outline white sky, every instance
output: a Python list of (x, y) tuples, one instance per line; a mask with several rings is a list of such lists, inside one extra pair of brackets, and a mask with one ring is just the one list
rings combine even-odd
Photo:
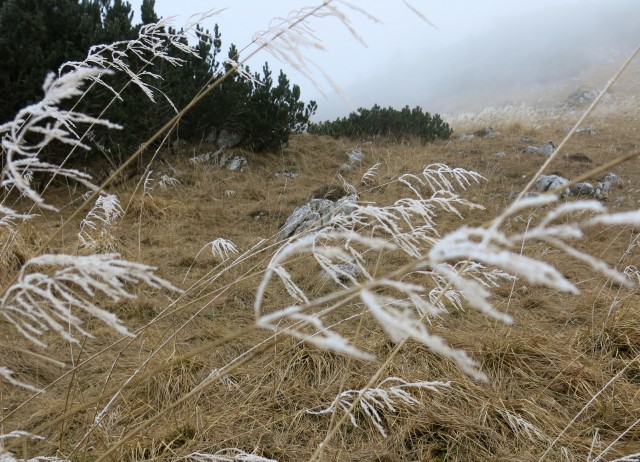
[[(622, 0), (410, 0), (410, 4), (420, 10), (438, 29), (426, 24), (400, 0), (352, 0), (352, 4), (364, 9), (381, 21), (377, 23), (339, 1), (334, 2), (349, 18), (352, 25), (365, 42), (367, 47), (356, 41), (336, 18), (314, 18), (310, 24), (326, 49), (305, 51), (305, 56), (319, 66), (348, 94), (355, 90), (363, 94), (361, 86), (366, 82), (414, 73), (416, 68), (425, 73), (425, 64), (420, 62), (425, 53), (441, 50), (465, 39), (490, 31), (507, 18), (524, 16), (560, 6), (567, 6), (579, 10), (586, 5), (615, 3)], [(204, 22), (205, 28), (211, 29), (215, 23), (219, 24), (223, 42), (224, 55), (233, 42), (240, 49), (249, 44), (255, 32), (269, 28), (271, 18), (282, 17), (299, 8), (320, 4), (321, 0), (310, 1), (280, 0), (235, 0), (231, 1), (191, 0), (156, 0), (155, 12), (162, 17), (177, 16), (174, 23), (178, 28), (186, 22), (190, 15), (216, 8), (225, 10)], [(248, 63), (252, 70), (260, 70), (265, 60), (269, 62), (272, 70), (283, 69), (291, 81), (301, 86), (303, 100), (317, 99), (323, 117), (335, 117), (337, 112), (349, 113), (349, 107), (344, 103), (337, 103), (334, 91), (318, 72), (314, 72), (330, 101), (325, 100), (320, 91), (294, 69), (273, 59), (270, 54), (263, 51)], [(384, 83), (371, 91), (370, 102), (357, 101), (355, 105), (371, 105), (376, 102), (376, 92), (385, 92)], [(531, 27), (541, 35), (547, 34), (545, 24), (535, 24)], [(332, 107), (332, 113), (323, 113), (322, 108), (325, 103)], [(132, 0), (132, 6), (138, 12), (141, 0)], [(415, 105), (420, 101), (407, 101), (401, 104)]]

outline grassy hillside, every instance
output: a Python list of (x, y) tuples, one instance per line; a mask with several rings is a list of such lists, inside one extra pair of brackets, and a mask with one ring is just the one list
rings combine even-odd
[[(501, 136), (459, 140), (460, 133), (483, 129), (484, 125), (459, 125), (452, 140), (425, 145), (363, 142), (299, 135), (281, 153), (271, 156), (249, 156), (249, 169), (232, 173), (211, 162), (189, 162), (190, 155), (174, 156), (162, 150), (150, 176), (127, 179), (107, 191), (118, 196), (125, 215), (113, 221), (102, 247), (128, 258), (158, 267), (158, 274), (185, 290), (181, 297), (163, 290), (137, 289), (138, 298), (115, 303), (98, 298), (99, 305), (116, 314), (136, 337), (122, 337), (95, 320), (88, 320), (85, 327), (96, 336), (74, 346), (51, 334), (44, 335), (48, 347), (40, 353), (67, 366), (60, 367), (25, 352), (33, 347), (3, 323), (4, 364), (22, 380), (47, 390), (43, 395), (4, 385), (2, 420), (4, 429), (23, 429), (45, 437), (14, 448), (18, 455), (54, 454), (76, 460), (93, 460), (118, 443), (110, 460), (219, 460), (196, 455), (231, 447), (279, 461), (307, 460), (325, 437), (334, 419), (330, 414), (311, 415), (305, 411), (325, 409), (341, 391), (362, 388), (381, 365), (326, 352), (287, 336), (276, 336), (255, 327), (253, 307), (257, 289), (276, 248), (274, 237), (291, 212), (311, 198), (343, 195), (343, 181), (337, 173), (349, 150), (360, 149), (365, 159), (340, 175), (358, 190), (360, 204), (388, 205), (407, 195), (407, 188), (395, 181), (405, 173), (418, 173), (435, 162), (477, 171), (487, 179), (460, 191), (463, 198), (483, 206), (484, 210), (459, 208), (464, 219), (438, 210), (436, 219), (441, 236), (463, 225), (478, 226), (498, 214), (509, 204), (509, 193), (521, 190), (545, 158), (520, 152), (524, 135), (539, 143), (563, 138), (567, 121), (560, 119), (530, 124), (512, 120), (494, 124)], [(478, 382), (461, 371), (454, 363), (409, 340), (382, 376), (403, 378), (406, 382), (450, 381), (450, 386), (436, 389), (405, 388), (416, 400), (415, 404), (395, 397), (393, 409), (380, 412), (381, 432), (360, 407), (354, 416), (357, 428), (348, 419), (325, 448), (323, 460), (592, 460), (612, 443), (603, 460), (640, 451), (640, 427), (634, 425), (640, 411), (640, 298), (637, 289), (624, 288), (545, 244), (527, 241), (518, 252), (555, 265), (582, 291), (578, 296), (516, 280), (496, 283), (491, 300), (497, 309), (514, 317), (512, 326), (489, 319), (461, 302), (461, 308), (446, 302), (447, 311), (430, 318), (426, 328), (475, 358), (491, 382)], [(549, 170), (573, 178), (637, 148), (637, 115), (591, 119), (599, 134), (576, 133)], [(359, 347), (384, 360), (395, 345), (357, 299), (329, 316), (324, 323), (353, 338)], [(597, 226), (575, 245), (619, 269), (638, 264), (638, 228)], [(60, 224), (60, 217), (43, 210), (24, 228), (14, 246), (3, 253), (2, 284), (7, 284), (10, 270), (25, 260)], [(640, 201), (638, 158), (612, 169), (625, 183), (613, 189), (605, 203), (613, 212), (636, 209)], [(302, 254), (291, 263), (296, 284), (315, 297), (340, 289)], [(406, 255), (383, 251), (364, 255), (376, 276), (388, 274), (410, 260)], [(80, 225), (77, 218), (46, 251), (82, 254), (76, 234)], [(75, 185), (57, 183), (46, 197), (67, 215), (76, 199)], [(549, 209), (543, 206), (511, 217), (504, 226), (514, 232), (535, 226)], [(232, 241), (241, 253), (225, 260), (212, 252), (210, 243), (219, 237)], [(273, 286), (265, 295), (269, 308), (291, 304), (283, 286)], [(212, 151), (212, 146), (198, 145), (187, 150), (197, 155)], [(381, 165), (361, 184), (362, 175), (378, 161)], [(227, 366), (219, 380), (206, 382), (213, 372)], [(162, 174), (177, 179), (177, 184), (160, 185)], [(108, 410), (93, 423), (108, 402)]]

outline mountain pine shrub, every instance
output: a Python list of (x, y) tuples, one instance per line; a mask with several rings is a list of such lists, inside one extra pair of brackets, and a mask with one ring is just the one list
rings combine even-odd
[(308, 133), (338, 137), (358, 138), (367, 137), (384, 137), (399, 141), (408, 138), (418, 138), (426, 142), (438, 139), (448, 139), (454, 130), (437, 114), (432, 115), (418, 106), (412, 109), (407, 105), (399, 111), (391, 107), (383, 108), (376, 104), (370, 109), (359, 108), (356, 112), (350, 113), (348, 117), (339, 118), (334, 120), (310, 124)]
[[(8, 0), (0, 3), (0, 50), (5, 64), (0, 70), (0, 120), (11, 120), (24, 105), (38, 102), (42, 96), (42, 81), (49, 72), (68, 73), (93, 45), (96, 59), (86, 64), (116, 71), (110, 75), (101, 75), (100, 79), (106, 85), (92, 85), (82, 100), (69, 102), (69, 106), (89, 115), (104, 118), (128, 128), (117, 132), (101, 127), (92, 130), (90, 140), (113, 164), (117, 164), (192, 100), (194, 96), (231, 68), (237, 66), (238, 71), (227, 78), (181, 119), (173, 136), (189, 141), (199, 141), (223, 129), (242, 135), (241, 144), (256, 151), (275, 150), (286, 144), (292, 132), (305, 130), (316, 105), (313, 101), (308, 104), (302, 102), (300, 88), (290, 83), (284, 72), (274, 79), (266, 64), (262, 73), (252, 73), (248, 67), (236, 64), (241, 60), (237, 48), (232, 44), (226, 57), (222, 52), (222, 37), (217, 24), (211, 32), (199, 26), (193, 31), (195, 42), (189, 51), (186, 35), (179, 43), (171, 43), (161, 36), (173, 37), (183, 33), (168, 26), (156, 32), (156, 40), (165, 40), (168, 59), (159, 60), (150, 49), (129, 48), (130, 41), (136, 39), (145, 25), (158, 21), (154, 0), (143, 0), (141, 7), (142, 24), (134, 24), (131, 3), (120, 0), (58, 0), (47, 1)], [(67, 156), (68, 150), (55, 142), (47, 149), (46, 160), (56, 163)], [(90, 166), (96, 159), (93, 155), (74, 161)], [(114, 68), (115, 59), (121, 64), (118, 69)], [(97, 44), (109, 43), (109, 49)]]

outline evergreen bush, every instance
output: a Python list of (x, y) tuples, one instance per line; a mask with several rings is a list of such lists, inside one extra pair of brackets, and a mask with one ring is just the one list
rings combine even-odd
[(453, 131), (447, 123), (437, 114), (432, 115), (418, 106), (412, 109), (406, 106), (399, 111), (391, 107), (383, 108), (376, 104), (370, 109), (359, 108), (356, 112), (352, 112), (348, 117), (338, 118), (333, 121), (327, 121), (309, 124), (308, 133), (338, 137), (360, 138), (365, 137), (384, 137), (396, 140), (401, 140), (411, 138), (418, 138), (424, 141), (432, 141), (436, 139), (448, 139)]
[[(56, 72), (64, 62), (81, 59), (92, 45), (130, 40), (136, 37), (142, 25), (159, 21), (154, 9), (155, 0), (144, 0), (142, 4), (142, 24), (134, 25), (131, 3), (120, 0), (2, 0), (0, 4), (0, 51), (4, 64), (0, 68), (0, 121), (11, 119), (20, 108), (42, 98), (42, 80), (48, 72)], [(130, 76), (121, 72), (102, 78), (114, 91), (102, 86), (95, 86), (77, 107), (85, 113), (97, 116), (103, 108), (108, 107), (104, 117), (127, 128), (118, 132), (96, 127), (92, 134), (92, 140), (115, 164), (146, 139), (175, 114), (176, 108), (182, 108), (202, 89), (239, 59), (237, 48), (231, 44), (227, 60), (219, 60), (222, 47), (221, 35), (217, 24), (212, 34), (199, 27), (196, 32), (198, 40), (193, 46), (194, 55), (172, 46), (167, 51), (174, 57), (183, 61), (180, 67), (150, 56), (128, 53), (120, 58), (146, 84), (154, 88), (155, 94), (163, 96), (152, 102), (134, 85), (130, 85)], [(250, 74), (248, 67), (230, 76), (182, 119), (174, 135), (189, 141), (200, 141), (211, 134), (224, 129), (240, 135), (242, 144), (256, 151), (274, 150), (287, 143), (291, 132), (305, 130), (316, 106), (314, 101), (307, 104), (301, 101), (300, 87), (291, 84), (281, 71), (276, 83), (267, 65), (261, 73)], [(54, 162), (67, 154), (52, 147), (46, 155)], [(120, 93), (120, 98), (114, 99), (114, 92)]]

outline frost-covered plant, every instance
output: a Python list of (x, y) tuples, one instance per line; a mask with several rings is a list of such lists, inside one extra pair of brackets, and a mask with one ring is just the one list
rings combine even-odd
[(370, 184), (373, 179), (376, 175), (378, 169), (381, 164), (382, 163), (378, 162), (375, 164), (366, 171), (361, 178), (361, 183), (362, 185), (366, 185)]
[(42, 161), (38, 156), (45, 147), (54, 141), (61, 142), (73, 148), (89, 149), (89, 146), (83, 143), (77, 131), (78, 124), (96, 124), (112, 128), (122, 128), (117, 124), (79, 112), (61, 109), (60, 105), (63, 101), (74, 98), (83, 94), (82, 86), (88, 79), (97, 78), (106, 71), (94, 68), (80, 68), (56, 78), (53, 74), (49, 74), (43, 86), (44, 96), (42, 100), (20, 110), (13, 121), (0, 125), (0, 133), (5, 160), (0, 179), (0, 186), (4, 188), (14, 188), (40, 206), (54, 210), (53, 206), (46, 204), (40, 194), (30, 185), (29, 174), (40, 173), (60, 175), (79, 182), (91, 189), (95, 188), (87, 174), (74, 169), (66, 169), (54, 164)]
[(498, 412), (505, 418), (507, 423), (515, 435), (520, 435), (532, 442), (540, 441), (548, 443), (550, 440), (541, 429), (525, 419), (520, 415), (516, 414), (505, 409), (499, 409)]
[(124, 213), (118, 198), (115, 194), (103, 194), (98, 197), (93, 207), (81, 222), (78, 237), (80, 246), (91, 251), (108, 251), (112, 252), (116, 250), (116, 239), (112, 233), (112, 229), (116, 222)]
[[(232, 241), (224, 238), (217, 238), (203, 246), (198, 252), (194, 258), (194, 263), (202, 252), (209, 247), (213, 257), (219, 259), (223, 264), (234, 255), (238, 255), (239, 251)], [(183, 279), (183, 283), (185, 281), (194, 264), (192, 264), (187, 271)]]
[(2, 214), (0, 217), (0, 231), (4, 231), (10, 235), (14, 235), (17, 231), (17, 221), (22, 221), (30, 219), (34, 217), (34, 215), (26, 214), (21, 214), (7, 207), (5, 207), (0, 204), (0, 214)]
[(211, 248), (212, 255), (224, 261), (231, 257), (231, 255), (238, 254), (239, 252), (237, 248), (233, 242), (227, 239), (219, 238), (214, 240), (206, 245)]
[[(70, 69), (76, 71), (89, 68), (108, 70), (125, 74), (129, 77), (131, 83), (140, 88), (151, 101), (155, 101), (154, 88), (143, 80), (145, 78), (160, 79), (161, 76), (148, 70), (153, 67), (153, 59), (161, 60), (173, 66), (181, 66), (185, 61), (169, 53), (169, 48), (173, 47), (184, 53), (197, 57), (196, 51), (187, 44), (185, 32), (178, 33), (172, 28), (170, 19), (162, 19), (155, 23), (144, 25), (140, 28), (138, 39), (129, 40), (97, 45), (91, 47), (86, 58), (82, 61), (68, 61), (60, 67), (59, 74), (63, 74)], [(122, 99), (119, 90), (114, 88), (104, 81), (102, 72), (91, 77), (92, 81), (112, 92), (115, 98)], [(147, 70), (135, 71), (130, 66), (131, 58), (135, 57), (148, 66)], [(206, 15), (202, 19), (215, 14), (214, 10)], [(172, 105), (171, 101), (167, 98), (168, 102)]]
[(327, 408), (317, 411), (307, 409), (307, 413), (316, 415), (333, 413), (340, 409), (348, 415), (353, 425), (358, 428), (356, 416), (350, 411), (352, 403), (355, 397), (362, 395), (359, 405), (365, 415), (382, 435), (386, 437), (387, 433), (383, 425), (385, 412), (397, 413), (400, 407), (420, 406), (420, 401), (408, 389), (419, 389), (433, 391), (438, 391), (442, 388), (450, 386), (450, 382), (432, 381), (409, 382), (399, 377), (389, 377), (379, 383), (377, 387), (364, 390), (348, 390), (341, 392)]
[[(68, 459), (64, 459), (52, 456), (38, 456), (24, 460), (17, 458), (11, 453), (0, 446), (0, 462), (68, 462)], [(34, 440), (43, 440), (44, 438), (40, 436), (34, 435), (24, 431), (15, 430), (7, 434), (0, 435), (0, 444), (6, 439), (28, 438)]]
[[(516, 202), (488, 226), (462, 227), (441, 237), (437, 228), (437, 216), (444, 211), (463, 217), (459, 207), (479, 207), (455, 193), (456, 187), (465, 188), (483, 179), (478, 173), (434, 163), (419, 175), (407, 174), (398, 179), (416, 196), (399, 200), (390, 206), (357, 205), (351, 213), (334, 217), (322, 227), (285, 243), (272, 258), (256, 295), (255, 310), (258, 325), (302, 339), (322, 348), (364, 359), (372, 358), (371, 354), (354, 345), (351, 340), (325, 327), (321, 319), (343, 306), (352, 306), (355, 300), (361, 301), (389, 338), (399, 343), (411, 338), (454, 360), (466, 372), (477, 379), (487, 379), (474, 360), (462, 351), (449, 347), (443, 339), (430, 333), (423, 321), (442, 312), (445, 300), (458, 309), (466, 305), (502, 322), (510, 323), (512, 317), (495, 309), (491, 302), (491, 289), (501, 281), (517, 278), (577, 295), (578, 288), (551, 264), (519, 253), (523, 241), (542, 242), (590, 266), (596, 271), (621, 284), (630, 284), (626, 276), (572, 245), (572, 241), (583, 238), (585, 229), (602, 224), (632, 224), (640, 222), (640, 211), (609, 214), (600, 201), (560, 202), (558, 196), (549, 194)], [(335, 293), (312, 297), (298, 284), (287, 267), (301, 255), (308, 255), (337, 282), (350, 276), (340, 273), (340, 264), (356, 264), (363, 281)], [(374, 252), (381, 255), (401, 252), (412, 258), (407, 264), (383, 276), (373, 277), (365, 254)], [(541, 207), (546, 208), (538, 222), (523, 232), (511, 231), (501, 225), (509, 218)], [(291, 305), (267, 310), (263, 303), (267, 288), (277, 279), (293, 299)]]
[[(33, 173), (60, 175), (79, 182), (91, 189), (95, 189), (88, 174), (73, 169), (69, 169), (43, 161), (38, 157), (44, 148), (55, 140), (71, 147), (68, 157), (78, 148), (89, 150), (89, 145), (83, 141), (93, 126), (97, 125), (109, 128), (123, 128), (100, 117), (92, 117), (74, 109), (64, 110), (59, 107), (64, 102), (84, 97), (87, 92), (81, 88), (89, 81), (106, 88), (114, 94), (114, 98), (121, 99), (120, 89), (112, 88), (103, 78), (117, 72), (126, 74), (130, 82), (139, 87), (150, 100), (154, 101), (154, 88), (142, 79), (149, 78), (158, 79), (162, 77), (146, 69), (135, 71), (129, 66), (130, 58), (138, 58), (149, 68), (156, 59), (174, 66), (180, 65), (185, 61), (168, 53), (168, 47), (174, 47), (187, 54), (199, 56), (187, 43), (185, 32), (176, 33), (168, 20), (161, 20), (156, 24), (142, 25), (137, 39), (93, 46), (84, 60), (64, 63), (58, 71), (57, 77), (52, 73), (47, 77), (43, 86), (44, 96), (42, 100), (20, 110), (14, 120), (0, 125), (0, 134), (5, 161), (0, 179), (0, 185), (4, 188), (14, 188), (40, 206), (56, 210), (50, 205), (46, 204), (40, 194), (29, 184)], [(83, 133), (79, 129), (81, 123), (88, 127)], [(212, 11), (202, 18), (216, 14)]]
[(176, 186), (180, 184), (179, 180), (166, 174), (162, 174), (159, 181), (157, 183), (158, 186), (163, 189), (167, 189), (168, 187), (172, 187)]
[(153, 170), (149, 170), (144, 176), (142, 197), (146, 197), (153, 198), (152, 192), (156, 187), (160, 187), (161, 189), (165, 190), (169, 187), (173, 187), (180, 184), (179, 180), (166, 174), (161, 174), (160, 179), (156, 181), (153, 176)]
[(151, 287), (175, 291), (180, 291), (176, 287), (154, 274), (155, 268), (143, 264), (123, 260), (116, 254), (82, 256), (62, 255), (42, 255), (28, 260), (20, 270), (16, 282), (5, 290), (0, 298), (0, 315), (13, 325), (24, 336), (39, 346), (46, 346), (39, 338), (46, 331), (51, 330), (70, 342), (77, 343), (76, 333), (91, 337), (91, 334), (83, 329), (80, 313), (84, 312), (103, 321), (121, 334), (128, 335), (128, 330), (115, 315), (99, 307), (95, 298), (100, 294), (113, 301), (136, 297), (127, 286), (131, 284), (144, 283)]
[[(186, 53), (198, 55), (188, 44), (184, 35), (175, 33), (164, 20), (156, 24), (143, 26), (137, 39), (92, 47), (85, 61), (64, 63), (57, 77), (50, 73), (43, 86), (43, 99), (20, 110), (12, 121), (0, 125), (0, 134), (4, 160), (0, 180), (0, 186), (8, 191), (15, 190), (41, 207), (55, 210), (31, 184), (34, 173), (65, 176), (93, 190), (97, 188), (86, 173), (44, 161), (38, 156), (51, 142), (66, 144), (72, 153), (76, 148), (89, 149), (84, 139), (90, 128), (96, 125), (112, 128), (122, 128), (100, 117), (93, 117), (74, 109), (62, 109), (87, 94), (83, 88), (87, 81), (104, 86), (113, 92), (115, 98), (120, 98), (120, 89), (111, 88), (103, 78), (115, 72), (123, 72), (153, 100), (152, 87), (142, 81), (143, 77), (160, 78), (146, 69), (135, 73), (129, 66), (129, 58), (137, 57), (150, 67), (154, 58), (178, 66), (183, 62), (166, 51), (171, 45)], [(152, 267), (120, 259), (116, 254), (79, 257), (66, 255), (41, 255), (28, 260), (14, 277), (12, 282), (0, 292), (0, 314), (23, 335), (38, 345), (44, 345), (38, 338), (44, 331), (51, 330), (70, 341), (76, 341), (76, 334), (89, 335), (81, 326), (80, 312), (101, 319), (119, 332), (127, 334), (127, 330), (116, 317), (98, 306), (95, 297), (101, 294), (107, 299), (116, 300), (135, 296), (125, 287), (130, 283), (144, 282), (152, 287), (177, 290), (174, 286), (155, 275)], [(82, 222), (79, 237), (81, 245), (92, 250), (102, 246), (113, 250), (111, 228), (115, 220), (123, 214), (117, 196), (101, 194), (93, 208)], [(14, 234), (17, 221), (32, 218), (27, 214), (20, 214), (0, 204), (0, 227)], [(3, 367), (2, 374), (13, 384), (10, 372)], [(84, 133), (79, 129), (82, 125), (88, 127)]]

